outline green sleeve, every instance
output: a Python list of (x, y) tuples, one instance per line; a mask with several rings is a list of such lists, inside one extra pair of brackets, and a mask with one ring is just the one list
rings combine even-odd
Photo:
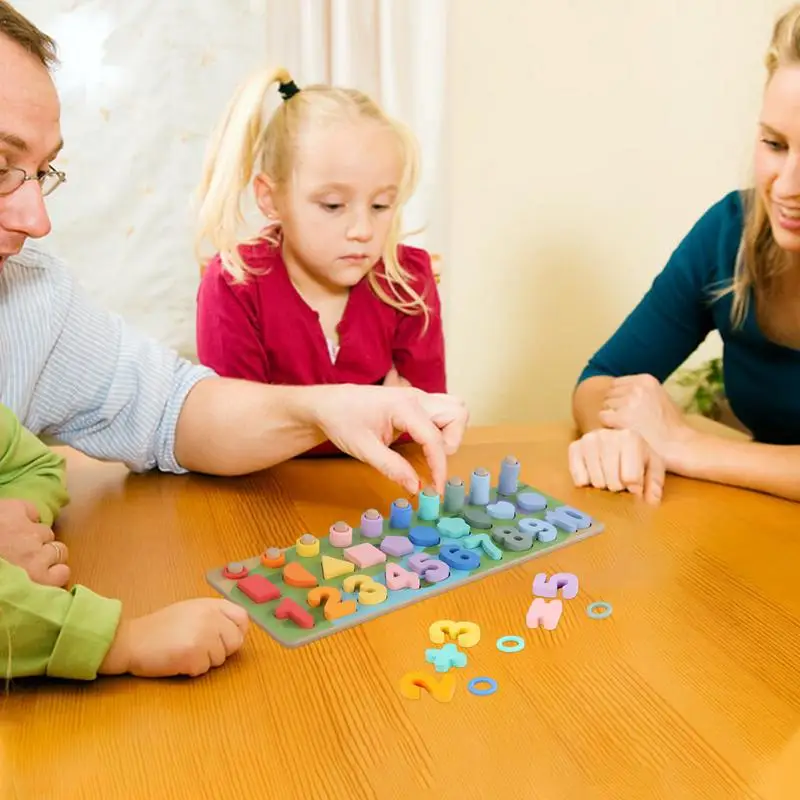
[(22, 426), (14, 414), (4, 406), (0, 405), (0, 498), (28, 500), (34, 504), (39, 512), (41, 523), (51, 527), (60, 509), (68, 503), (69, 499), (66, 489), (65, 464), (64, 459), (45, 445), (33, 434)]
[(119, 600), (101, 597), (82, 586), (75, 586), (69, 591), (32, 582), (25, 570), (0, 558), (0, 674), (9, 673), (4, 677), (11, 678), (45, 675), (49, 677), (78, 680), (93, 680), (114, 639), (121, 615), (121, 604)]

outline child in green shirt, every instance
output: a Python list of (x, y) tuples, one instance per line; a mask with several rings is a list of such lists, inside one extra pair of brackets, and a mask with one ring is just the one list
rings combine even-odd
[[(172, 604), (149, 615), (122, 622), (120, 600), (102, 597), (80, 584), (69, 590), (34, 583), (25, 570), (0, 558), (0, 675), (9, 678), (39, 675), (70, 679), (93, 680), (100, 674), (129, 673), (143, 677), (204, 674), (213, 666), (218, 666), (242, 646), (248, 625), (247, 612), (229, 601), (215, 598), (199, 598)], [(62, 507), (68, 502), (64, 460), (25, 428), (7, 407), (0, 405), (0, 499), (16, 499), (34, 504), (42, 523), (50, 527)]]

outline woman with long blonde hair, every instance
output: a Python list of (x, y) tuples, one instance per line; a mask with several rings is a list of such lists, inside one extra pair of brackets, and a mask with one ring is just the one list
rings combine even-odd
[[(584, 368), (573, 396), (574, 416), (582, 436), (570, 446), (570, 467), (575, 484), (643, 495), (650, 501), (660, 502), (666, 472), (753, 489), (800, 501), (800, 4), (795, 4), (776, 21), (765, 61), (767, 73), (754, 156), (754, 187), (730, 193), (706, 211), (678, 247), (641, 302)], [(722, 338), (725, 392), (733, 412), (753, 436), (749, 442), (703, 433), (690, 426), (662, 384), (714, 329)]]

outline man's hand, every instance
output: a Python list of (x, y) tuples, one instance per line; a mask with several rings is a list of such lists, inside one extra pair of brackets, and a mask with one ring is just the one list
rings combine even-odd
[(0, 556), (10, 563), (25, 569), (31, 579), (37, 583), (59, 587), (68, 584), (70, 571), (67, 565), (68, 551), (64, 544), (56, 541), (52, 530), (39, 522), (39, 514), (33, 505), (27, 501), (8, 499), (2, 499), (0, 503)]
[(372, 466), (380, 472), (403, 486), (410, 493), (418, 493), (421, 479), (409, 462), (389, 446), (399, 433), (408, 433), (412, 439), (421, 445), (430, 468), (434, 487), (443, 494), (447, 475), (446, 457), (458, 450), (469, 418), (465, 404), (453, 395), (429, 394), (413, 388), (377, 386), (327, 385), (317, 388), (309, 403), (308, 410), (314, 422), (339, 449)]

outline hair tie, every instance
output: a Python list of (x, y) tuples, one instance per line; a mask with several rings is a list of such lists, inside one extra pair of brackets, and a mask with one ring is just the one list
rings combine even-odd
[(296, 94), (300, 92), (300, 90), (294, 81), (292, 80), (285, 83), (281, 82), (279, 85), (279, 91), (284, 101), (287, 101)]

